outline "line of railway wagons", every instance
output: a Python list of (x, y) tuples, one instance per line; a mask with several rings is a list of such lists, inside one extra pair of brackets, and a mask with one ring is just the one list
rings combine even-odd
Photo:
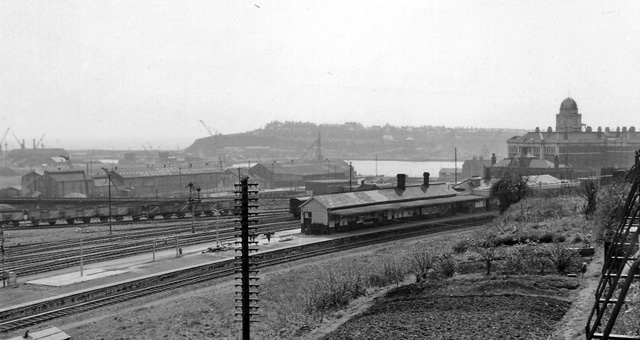
[[(0, 211), (0, 224), (10, 224), (18, 227), (21, 223), (36, 226), (45, 223), (54, 226), (60, 221), (66, 221), (67, 224), (86, 223), (93, 221), (107, 222), (110, 216), (114, 221), (122, 221), (126, 219), (137, 221), (143, 218), (150, 220), (160, 217), (167, 219), (174, 217), (181, 218), (191, 215), (192, 204), (185, 202), (152, 202), (144, 203), (136, 203), (75, 207), (39, 209), (10, 210)], [(208, 202), (204, 201), (193, 204), (193, 217), (205, 216), (227, 215), (233, 212), (235, 204), (234, 200), (220, 200), (222, 201)]]

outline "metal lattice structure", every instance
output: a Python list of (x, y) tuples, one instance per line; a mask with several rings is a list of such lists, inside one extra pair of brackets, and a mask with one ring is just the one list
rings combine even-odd
[[(595, 294), (595, 302), (587, 321), (586, 334), (587, 339), (640, 339), (640, 335), (615, 334), (614, 329), (617, 320), (627, 300), (630, 287), (640, 284), (640, 264), (638, 247), (640, 214), (640, 150), (635, 153), (635, 164), (627, 175), (627, 179), (631, 181), (632, 185), (621, 214), (618, 225), (608, 244), (605, 248), (605, 260), (602, 270), (599, 284)], [(640, 323), (640, 320), (636, 320), (636, 324)]]
[(258, 322), (252, 317), (260, 315), (257, 313), (259, 298), (257, 270), (252, 268), (257, 264), (251, 263), (250, 253), (258, 250), (250, 246), (257, 244), (255, 240), (257, 227), (250, 226), (258, 221), (250, 218), (258, 214), (249, 211), (259, 206), (251, 203), (258, 201), (255, 197), (257, 190), (250, 190), (251, 186), (256, 188), (257, 184), (249, 184), (246, 177), (240, 180), (240, 184), (235, 185), (237, 189), (235, 192), (240, 198), (236, 198), (236, 215), (240, 215), (240, 227), (235, 228), (239, 241), (235, 242), (242, 247), (235, 250), (241, 252), (241, 256), (236, 256), (238, 269), (236, 269), (236, 280), (240, 280), (240, 283), (235, 285), (240, 290), (236, 292), (235, 301), (241, 303), (235, 305), (236, 310), (235, 315), (242, 318), (235, 321), (242, 321), (242, 340), (250, 340), (250, 326), (251, 322)]

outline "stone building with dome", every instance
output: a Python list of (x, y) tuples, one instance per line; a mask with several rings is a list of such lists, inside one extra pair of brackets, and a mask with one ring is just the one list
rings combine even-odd
[(576, 176), (599, 175), (602, 168), (630, 168), (634, 163), (634, 152), (640, 148), (640, 135), (636, 130), (634, 126), (611, 129), (607, 127), (603, 129), (599, 127), (595, 129), (582, 123), (582, 114), (579, 113), (576, 101), (569, 97), (562, 101), (559, 112), (556, 116), (556, 125), (555, 130), (550, 127), (543, 131), (539, 128), (522, 136), (515, 136), (507, 140), (508, 152), (508, 159), (525, 158), (547, 160), (550, 166), (559, 162), (563, 165), (572, 167), (576, 172)]

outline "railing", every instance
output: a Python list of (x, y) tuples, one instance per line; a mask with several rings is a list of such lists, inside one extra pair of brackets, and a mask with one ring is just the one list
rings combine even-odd
[(638, 257), (638, 240), (640, 233), (640, 150), (635, 154), (635, 164), (626, 176), (631, 181), (632, 186), (623, 209), (618, 227), (605, 250), (605, 260), (600, 279), (595, 295), (595, 302), (586, 324), (586, 339), (640, 339), (640, 335), (626, 335), (612, 333), (622, 308), (625, 303), (629, 289), (634, 282), (640, 282), (640, 261)]

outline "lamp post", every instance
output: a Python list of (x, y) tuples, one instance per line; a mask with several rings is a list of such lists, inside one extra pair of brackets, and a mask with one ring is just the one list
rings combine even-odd
[(349, 162), (349, 190), (351, 193), (352, 189), (352, 162)]
[(220, 210), (216, 209), (213, 209), (214, 214), (215, 212), (216, 218), (216, 247), (220, 247), (221, 245), (219, 239), (219, 222)]
[(276, 187), (275, 182), (275, 177), (274, 168), (276, 161), (275, 159), (272, 163), (271, 179), (272, 183), (272, 188), (274, 188)]
[(80, 263), (80, 270), (81, 278), (83, 275), (83, 233), (83, 227), (82, 226), (80, 230), (81, 234), (81, 240), (80, 244), (81, 246)]
[(4, 288), (5, 286), (5, 260), (4, 253), (5, 255), (4, 242), (4, 224), (0, 224), (0, 250), (2, 258), (2, 282)]
[(112, 224), (111, 219), (112, 215), (111, 204), (111, 178), (110, 171), (107, 169), (103, 167), (102, 170), (104, 170), (107, 175), (108, 183), (108, 206), (109, 214), (108, 218), (109, 222), (109, 233), (111, 236), (112, 232)]
[[(189, 188), (189, 202), (191, 210), (192, 223), (192, 233), (195, 233), (195, 205), (199, 203), (200, 203), (200, 193), (201, 189), (200, 187), (195, 185), (191, 182), (186, 186)], [(197, 198), (193, 198), (193, 190), (195, 189), (197, 193)]]

